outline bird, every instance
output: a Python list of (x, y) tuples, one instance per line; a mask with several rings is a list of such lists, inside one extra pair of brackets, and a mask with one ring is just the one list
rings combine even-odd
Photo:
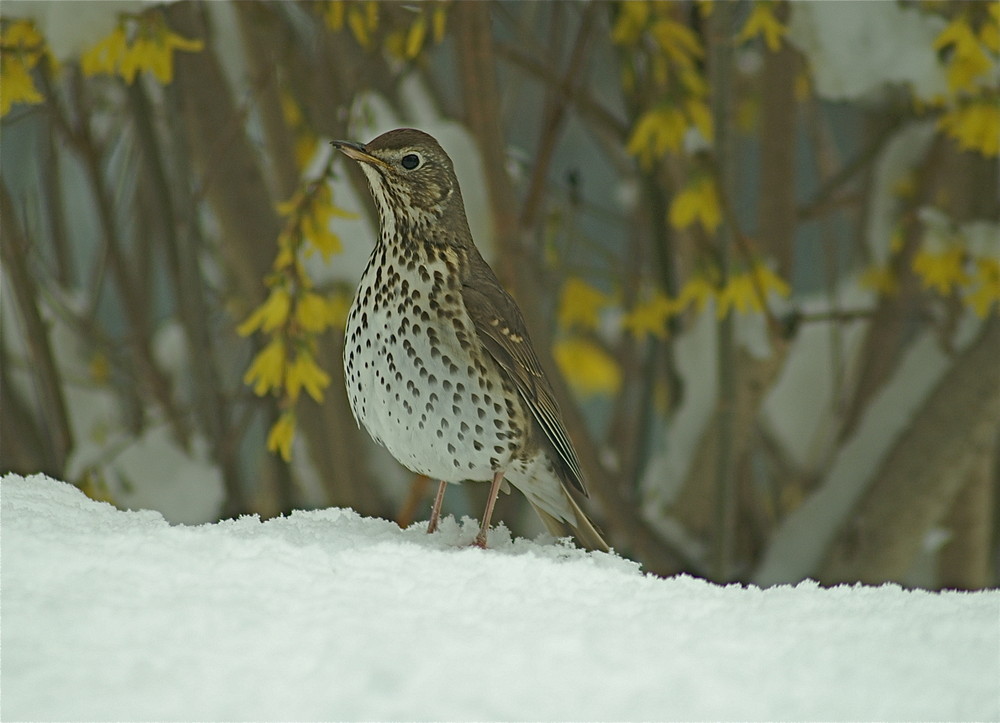
[(343, 360), (348, 397), (355, 421), (407, 469), (439, 481), (427, 532), (437, 531), (446, 485), (465, 482), (490, 482), (487, 503), (474, 544), (485, 549), (496, 497), (510, 485), (522, 492), (554, 537), (573, 537), (587, 550), (609, 551), (607, 543), (572, 495), (588, 496), (579, 459), (559, 410), (551, 384), (533, 347), (520, 309), (482, 257), (473, 240), (453, 162), (434, 136), (410, 127), (385, 132), (366, 144), (339, 140), (331, 145), (361, 167), (376, 205), (380, 229), (347, 317)]

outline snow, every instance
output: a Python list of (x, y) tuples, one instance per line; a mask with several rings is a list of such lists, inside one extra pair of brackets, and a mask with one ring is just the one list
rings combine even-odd
[[(908, 427), (919, 408), (947, 372), (953, 360), (941, 347), (939, 338), (933, 332), (922, 332), (904, 353), (898, 371), (875, 396), (853, 434), (836, 452), (824, 475), (822, 486), (799, 507), (786, 517), (770, 540), (753, 580), (759, 585), (773, 585), (798, 580), (819, 568), (832, 540), (840, 530), (844, 520), (873, 482), (881, 462)], [(970, 315), (965, 315), (955, 336), (956, 345), (960, 350), (973, 341), (982, 323)], [(789, 415), (774, 414), (771, 425)]]
[(808, 59), (816, 92), (823, 98), (834, 100), (849, 100), (874, 97), (887, 84), (908, 84), (919, 98), (930, 98), (945, 92), (947, 87), (943, 71), (932, 44), (946, 23), (944, 19), (916, 8), (888, 2), (852, 3), (842, 2), (795, 3), (790, 18), (788, 38)]
[(448, 519), (434, 536), (340, 509), (304, 512), (264, 522), (254, 517), (197, 526), (171, 526), (155, 511), (122, 511), (87, 498), (72, 486), (38, 475), (26, 478), (10, 474), (0, 480), (0, 532), (2, 536), (2, 716), (4, 720), (231, 720), (476, 719), (480, 720), (715, 719), (998, 719), (1000, 709), (1000, 591), (933, 593), (890, 586), (821, 588), (812, 582), (766, 589), (717, 585), (684, 576), (664, 580), (643, 575), (635, 564), (614, 555), (579, 551), (547, 540), (512, 540), (503, 527), (491, 532), (489, 551), (469, 547), (477, 523)]

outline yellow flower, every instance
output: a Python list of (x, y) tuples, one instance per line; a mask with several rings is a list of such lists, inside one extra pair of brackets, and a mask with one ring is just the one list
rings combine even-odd
[(987, 157), (1000, 155), (1000, 103), (985, 101), (962, 106), (946, 112), (938, 121), (938, 128), (955, 139), (962, 150), (978, 151)]
[(332, 231), (329, 226), (329, 219), (332, 214), (327, 213), (324, 209), (316, 209), (316, 211), (303, 219), (303, 234), (315, 249), (319, 250), (324, 260), (328, 260), (331, 255), (338, 253), (343, 249), (339, 236)]
[(399, 29), (388, 32), (383, 41), (383, 47), (386, 52), (393, 57), (402, 60), (406, 60), (405, 47), (406, 39), (404, 31)]
[(751, 270), (732, 274), (729, 278), (728, 283), (719, 291), (717, 313), (718, 318), (723, 318), (732, 310), (742, 313), (763, 311), (766, 298), (769, 292), (773, 291), (782, 296), (788, 296), (790, 290), (786, 282), (779, 277), (768, 267), (762, 264), (754, 264)]
[(432, 13), (432, 34), (434, 43), (439, 43), (443, 40), (445, 32), (447, 19), (447, 13), (445, 4), (441, 3), (436, 5)]
[(644, 0), (637, 0), (633, 2), (623, 2), (617, 4), (617, 15), (611, 36), (612, 42), (619, 45), (634, 45), (639, 39), (648, 21), (650, 8), (649, 3)]
[(333, 31), (338, 31), (343, 28), (345, 15), (344, 11), (346, 6), (344, 0), (333, 0), (326, 3), (323, 13), (323, 17), (328, 28)]
[(695, 69), (681, 69), (678, 74), (680, 82), (687, 94), (695, 98), (706, 98), (708, 95), (708, 85), (703, 73)]
[(613, 395), (619, 390), (621, 383), (621, 371), (615, 360), (606, 352), (594, 343), (588, 340), (573, 336), (556, 342), (553, 349), (555, 359), (562, 373), (570, 384), (580, 393), (586, 395)]
[(773, 3), (757, 1), (754, 5), (753, 9), (747, 21), (736, 37), (736, 41), (742, 43), (758, 36), (762, 36), (768, 49), (773, 53), (781, 48), (781, 40), (787, 31), (787, 27), (778, 20), (774, 13)]
[(128, 84), (132, 84), (140, 71), (148, 71), (162, 84), (169, 84), (173, 78), (173, 50), (191, 52), (200, 51), (204, 45), (203, 41), (185, 38), (170, 31), (160, 21), (150, 20), (140, 29), (140, 33), (130, 45), (127, 40), (125, 30), (120, 24), (110, 34), (81, 55), (81, 70), (86, 77), (101, 74), (119, 74)]
[(365, 10), (365, 19), (368, 29), (372, 31), (376, 30), (378, 26), (379, 0), (366, 0), (364, 4)]
[(41, 52), (44, 41), (42, 36), (31, 20), (16, 20), (11, 22), (2, 33), (2, 42), (6, 50), (14, 47)]
[(306, 351), (300, 350), (296, 355), (295, 361), (289, 366), (286, 382), (286, 388), (288, 396), (293, 402), (297, 400), (303, 387), (316, 402), (323, 402), (323, 391), (330, 383), (330, 376), (318, 366), (312, 354)]
[(968, 284), (970, 280), (968, 274), (964, 271), (965, 255), (964, 249), (959, 245), (954, 245), (940, 252), (934, 252), (922, 248), (913, 259), (913, 269), (921, 278), (924, 288), (933, 289), (942, 295), (950, 294), (953, 286), (962, 286)]
[(119, 71), (121, 76), (128, 84), (132, 84), (139, 70), (148, 69), (156, 65), (162, 65), (162, 59), (156, 56), (162, 53), (162, 49), (146, 37), (138, 37), (127, 49), (121, 61)]
[(959, 15), (940, 33), (934, 43), (934, 50), (940, 50), (952, 46), (952, 55), (947, 67), (947, 76), (949, 89), (954, 92), (976, 88), (976, 79), (992, 70), (993, 63), (980, 44), (967, 20), (963, 15)]
[(330, 324), (339, 329), (343, 329), (346, 325), (346, 321), (350, 308), (353, 299), (347, 294), (342, 292), (337, 292), (328, 297), (327, 302), (328, 309), (327, 313)]
[(279, 389), (284, 379), (286, 364), (286, 354), (284, 342), (279, 338), (275, 338), (256, 355), (243, 379), (245, 384), (253, 385), (255, 395), (262, 396), (272, 389)]
[(704, 56), (704, 50), (698, 36), (689, 28), (675, 21), (665, 18), (656, 21), (650, 28), (650, 34), (656, 41), (663, 53), (675, 64), (680, 68), (689, 69), (695, 68), (697, 60)]
[(990, 4), (988, 17), (980, 28), (979, 39), (982, 44), (993, 53), (1000, 53), (1000, 5), (994, 2)]
[(965, 296), (965, 302), (979, 317), (984, 318), (995, 303), (1000, 302), (1000, 261), (989, 258), (981, 258), (976, 260), (976, 271), (971, 284), (973, 291)]
[(410, 27), (407, 33), (404, 48), (404, 56), (408, 59), (414, 59), (420, 52), (423, 46), (427, 30), (427, 23), (426, 16), (421, 13), (416, 19)]
[(301, 328), (308, 332), (321, 332), (330, 324), (329, 304), (325, 298), (315, 292), (306, 292), (298, 299), (296, 307), (295, 318)]
[(627, 153), (639, 157), (643, 166), (648, 168), (652, 163), (668, 151), (678, 151), (681, 147), (688, 124), (684, 113), (677, 107), (664, 107), (648, 111), (639, 118), (627, 144)]
[(368, 26), (363, 12), (358, 8), (353, 6), (348, 10), (347, 17), (347, 24), (358, 43), (364, 48), (369, 48), (371, 44), (371, 39), (368, 30)]
[(44, 98), (36, 87), (30, 73), (44, 55), (48, 53), (43, 38), (30, 20), (18, 20), (9, 23), (3, 30), (0, 40), (3, 50), (0, 54), (0, 116), (8, 114), (14, 104), (38, 104), (44, 102)]
[(671, 203), (669, 211), (669, 222), (675, 229), (682, 230), (699, 221), (708, 233), (713, 233), (721, 223), (721, 210), (714, 180), (708, 176), (702, 176), (694, 181), (675, 196)]
[(693, 302), (696, 306), (696, 311), (700, 312), (704, 310), (709, 300), (718, 294), (718, 290), (711, 280), (702, 275), (698, 274), (689, 279), (680, 290), (675, 305), (678, 311), (684, 310)]
[(319, 250), (325, 261), (332, 255), (340, 252), (342, 248), (341, 239), (330, 228), (331, 221), (335, 218), (356, 218), (355, 214), (346, 211), (334, 205), (332, 199), (332, 192), (328, 183), (321, 182), (309, 200), (309, 206), (302, 220), (302, 233), (315, 249)]
[(174, 80), (174, 61), (173, 54), (176, 49), (188, 53), (197, 53), (204, 49), (206, 43), (202, 40), (187, 38), (167, 30), (166, 36), (162, 39), (166, 50), (159, 58), (159, 64), (151, 69), (155, 77), (161, 84), (166, 85)]
[(6, 115), (15, 103), (36, 104), (44, 102), (44, 98), (35, 86), (32, 78), (23, 60), (15, 54), (3, 53), (0, 57), (0, 116)]
[(287, 320), (291, 307), (291, 297), (288, 291), (281, 287), (273, 289), (266, 300), (241, 324), (237, 328), (237, 333), (241, 336), (248, 336), (258, 329), (269, 332), (283, 325)]
[(282, 216), (287, 216), (297, 211), (305, 198), (304, 190), (298, 189), (289, 200), (277, 202), (276, 207), (278, 214)]
[(732, 310), (744, 313), (763, 310), (760, 300), (749, 274), (742, 273), (732, 275), (725, 286), (721, 290), (718, 295), (717, 318), (722, 319)]
[(665, 338), (667, 334), (667, 320), (680, 309), (678, 305), (662, 293), (657, 293), (650, 299), (637, 305), (623, 317), (622, 324), (633, 336), (640, 338), (646, 334), (650, 334), (660, 338)]
[(596, 329), (599, 323), (599, 312), (611, 303), (609, 296), (579, 278), (570, 278), (565, 283), (561, 292), (557, 316), (559, 325), (566, 330), (578, 324), (581, 329)]
[(750, 273), (756, 278), (752, 279), (759, 289), (766, 297), (769, 292), (773, 292), (786, 299), (790, 295), (791, 290), (787, 282), (780, 277), (767, 265), (760, 263), (755, 263), (752, 268)]
[(889, 266), (874, 266), (865, 270), (860, 277), (859, 282), (862, 287), (876, 291), (884, 296), (891, 296), (897, 293), (899, 289), (898, 279)]
[(278, 453), (287, 463), (291, 458), (291, 450), (295, 432), (296, 420), (294, 413), (289, 410), (281, 414), (269, 432), (266, 444), (269, 451)]
[(692, 99), (688, 99), (685, 103), (685, 108), (688, 117), (701, 134), (704, 139), (709, 142), (713, 141), (714, 129), (712, 114), (707, 105), (704, 101)]
[(298, 169), (303, 169), (315, 155), (319, 141), (317, 137), (303, 127), (296, 135), (294, 143), (294, 155)]

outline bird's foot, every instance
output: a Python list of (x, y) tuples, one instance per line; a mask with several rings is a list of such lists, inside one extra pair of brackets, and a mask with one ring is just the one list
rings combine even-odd
[(440, 516), (443, 499), (447, 483), (441, 480), (434, 501), (431, 516), (427, 531), (428, 534), (434, 533), (438, 528), (438, 524)]
[(481, 549), (488, 549), (487, 546), (486, 536), (484, 532), (480, 532), (474, 540), (471, 546), (477, 547)]

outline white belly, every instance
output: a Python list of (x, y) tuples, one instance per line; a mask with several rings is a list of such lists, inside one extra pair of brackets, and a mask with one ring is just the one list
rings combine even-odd
[(451, 317), (439, 313), (439, 304), (450, 310), (461, 293), (455, 281), (449, 287), (444, 262), (422, 260), (403, 282), (396, 273), (401, 263), (377, 247), (363, 275), (347, 322), (344, 358), (347, 391), (355, 419), (402, 464), (412, 471), (450, 482), (490, 479), (495, 470), (508, 468), (521, 449), (521, 438), (512, 428), (511, 419), (523, 415), (519, 400), (495, 383), (488, 382), (478, 370), (494, 363), (481, 347), (472, 322), (463, 308)]

